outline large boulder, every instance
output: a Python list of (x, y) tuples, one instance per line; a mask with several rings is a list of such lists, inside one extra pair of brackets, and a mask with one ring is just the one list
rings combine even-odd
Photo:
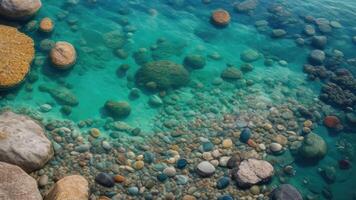
[(42, 0), (25, 0), (27, 1), (21, 0), (1, 0), (0, 3), (0, 15), (12, 19), (20, 20), (25, 19), (27, 19), (34, 15), (41, 7), (42, 6), (41, 1)]
[(0, 162), (0, 199), (9, 200), (42, 200), (41, 194), (38, 189), (36, 180), (31, 177), (18, 166), (2, 162)]
[(270, 195), (270, 199), (273, 200), (303, 200), (302, 196), (296, 188), (289, 184), (283, 184), (281, 185), (275, 189), (274, 189)]
[(299, 150), (299, 154), (303, 159), (314, 160), (312, 161), (318, 160), (322, 158), (326, 155), (327, 151), (327, 145), (322, 137), (314, 133), (309, 133), (309, 134), (305, 136), (301, 146), (300, 146)]
[(44, 199), (47, 200), (66, 200), (70, 199), (81, 200), (87, 200), (89, 195), (89, 189), (87, 180), (83, 177), (79, 175), (74, 175), (70, 176), (67, 176), (63, 178), (56, 182), (56, 184), (51, 188), (47, 194)]
[(149, 62), (143, 65), (137, 72), (135, 76), (136, 82), (138, 85), (147, 87), (150, 84), (155, 84), (158, 89), (167, 89), (180, 87), (186, 85), (189, 81), (189, 73), (183, 66), (170, 61), (165, 61), (157, 61)]
[(53, 152), (52, 143), (48, 139), (45, 134), (44, 130), (37, 122), (26, 116), (16, 114), (10, 111), (6, 111), (0, 115), (0, 161), (1, 161), (17, 165), (23, 169), (27, 172), (31, 172), (42, 168), (45, 163), (52, 158)]
[[(34, 47), (34, 43), (32, 39), (26, 35), (20, 32), (15, 28), (8, 26), (0, 25), (0, 74), (0, 90), (4, 89), (8, 89), (16, 86), (23, 81), (30, 70), (30, 65), (34, 57), (35, 51)], [(1, 5), (3, 1), (0, 1), (0, 5)]]
[(261, 182), (265, 182), (269, 180), (273, 175), (274, 173), (274, 169), (272, 165), (268, 162), (263, 160), (254, 159), (253, 158), (242, 161), (238, 167), (238, 169), (234, 175), (235, 178), (239, 186), (245, 187), (260, 183)]

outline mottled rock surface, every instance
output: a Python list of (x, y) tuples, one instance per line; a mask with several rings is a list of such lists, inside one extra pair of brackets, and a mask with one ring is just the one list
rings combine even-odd
[(31, 172), (41, 168), (46, 162), (52, 158), (53, 154), (52, 144), (51, 143), (46, 136), (44, 130), (37, 122), (26, 116), (16, 114), (12, 112), (8, 111), (0, 114), (0, 161), (1, 161), (17, 165), (19, 166), (27, 172)]
[(37, 181), (30, 176), (19, 167), (18, 166), (2, 162), (0, 162), (0, 199), (5, 200), (42, 200), (41, 195), (37, 187)]
[(40, 0), (1, 0), (0, 3), (0, 15), (13, 19), (26, 19), (32, 16), (40, 9), (42, 5)]

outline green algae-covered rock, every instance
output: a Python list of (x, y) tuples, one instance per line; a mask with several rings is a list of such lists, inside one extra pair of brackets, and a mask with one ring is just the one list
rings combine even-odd
[(242, 74), (240, 70), (235, 67), (228, 67), (222, 72), (221, 77), (222, 78), (226, 80), (235, 80), (240, 79), (242, 78)]
[(122, 101), (118, 101), (108, 100), (105, 104), (105, 108), (112, 117), (117, 118), (122, 118), (126, 117), (130, 114), (131, 110), (130, 104), (128, 102)]
[(191, 55), (187, 55), (184, 60), (184, 66), (188, 68), (195, 69), (199, 69), (203, 68), (206, 64), (206, 60), (204, 56), (200, 55), (193, 54)]
[(164, 89), (177, 88), (186, 85), (189, 81), (189, 73), (183, 66), (170, 61), (161, 60), (163, 61), (157, 61), (149, 62), (142, 66), (137, 72), (135, 76), (136, 82), (139, 86), (147, 86), (147, 84), (154, 83), (158, 89)]
[(40, 85), (39, 90), (40, 88), (40, 91), (49, 93), (59, 104), (64, 105), (71, 106), (75, 106), (79, 104), (79, 102), (77, 98), (72, 91), (68, 89), (65, 87), (60, 86), (58, 87), (54, 86)]
[(299, 155), (304, 158), (307, 159), (319, 160), (325, 156), (327, 152), (327, 145), (322, 137), (314, 133), (311, 133), (306, 136), (305, 137), (300, 148), (299, 149)]

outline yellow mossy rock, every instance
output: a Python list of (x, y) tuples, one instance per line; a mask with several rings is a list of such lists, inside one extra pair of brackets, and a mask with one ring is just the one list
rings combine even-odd
[(28, 73), (30, 68), (30, 65), (34, 57), (35, 50), (34, 47), (34, 43), (32, 39), (26, 35), (20, 32), (15, 28), (8, 26), (0, 25), (0, 89), (8, 89), (13, 87), (17, 85), (22, 82)]

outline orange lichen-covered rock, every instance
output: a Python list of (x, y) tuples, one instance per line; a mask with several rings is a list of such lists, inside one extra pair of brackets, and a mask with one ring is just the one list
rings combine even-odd
[(20, 32), (15, 28), (8, 26), (0, 25), (0, 89), (6, 89), (11, 88), (17, 85), (22, 82), (29, 71), (31, 63), (34, 57), (35, 50), (34, 47), (34, 43), (32, 39), (26, 35)]
[(42, 19), (40, 23), (40, 26), (39, 27), (42, 32), (48, 33), (52, 32), (53, 28), (54, 28), (54, 24), (52, 20), (50, 18), (46, 17)]
[(221, 26), (227, 26), (230, 22), (231, 17), (230, 16), (229, 12), (225, 11), (227, 10), (221, 9), (217, 9), (219, 10), (215, 10), (212, 14), (211, 17), (211, 21), (214, 25)]

